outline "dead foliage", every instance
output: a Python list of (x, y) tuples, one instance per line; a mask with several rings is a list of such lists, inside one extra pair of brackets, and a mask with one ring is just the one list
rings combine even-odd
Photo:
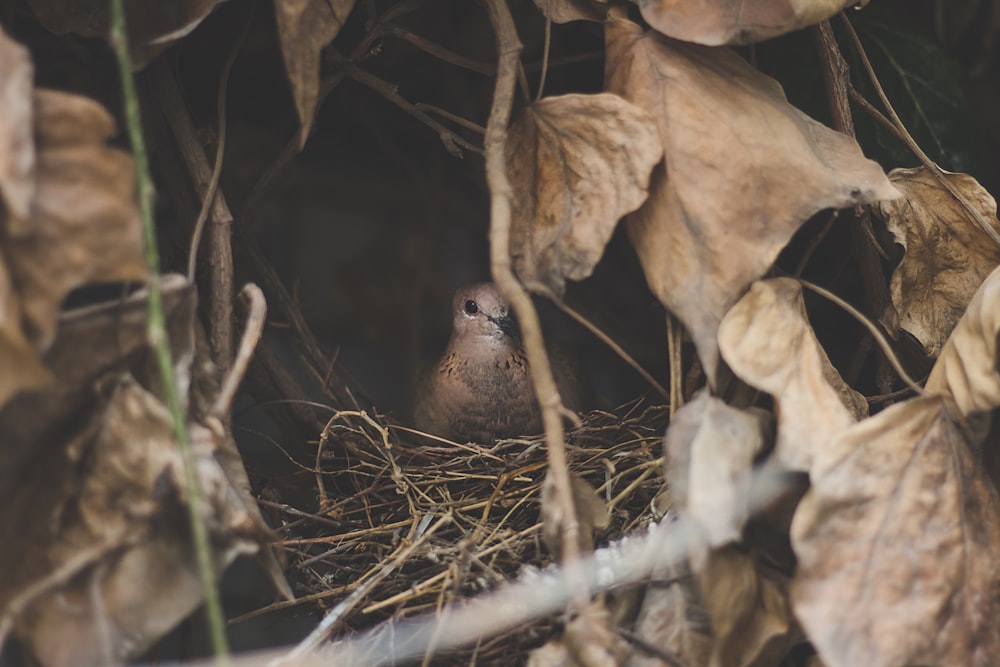
[[(123, 2), (154, 182), (143, 185), (121, 131), (121, 89), (109, 61), (108, 2), (17, 0), (0, 13), (0, 567), (0, 659), (55, 667), (123, 663), (154, 647), (208, 597), (198, 577), (191, 525), (206, 529), (215, 570), (248, 553), (261, 563), (268, 590), (229, 621), (234, 629), (305, 613), (315, 630), (274, 664), (527, 664), (536, 667), (826, 667), (1000, 664), (1000, 457), (993, 417), (1000, 403), (1000, 226), (989, 176), (945, 171), (937, 162), (977, 173), (975, 141), (961, 134), (961, 91), (944, 51), (888, 10), (839, 1), (565, 0), (366, 0)], [(392, 415), (377, 392), (404, 393), (440, 328), (433, 306), (459, 277), (487, 265), (519, 328), (546, 433), (491, 444), (451, 442), (408, 428), (405, 398)], [(529, 293), (547, 298), (586, 326), (595, 391), (614, 410), (566, 411), (546, 350), (550, 332)], [(998, 2), (914, 0), (933, 21), (924, 27), (964, 58), (969, 91), (995, 67)], [(157, 230), (144, 236), (136, 200), (155, 191)], [(172, 406), (157, 368), (169, 351), (180, 401)], [(151, 286), (162, 288), (164, 331), (150, 327)], [(155, 234), (164, 249), (161, 270), (142, 246)], [(670, 405), (636, 395), (664, 382)], [(979, 117), (1000, 118), (983, 95)], [(638, 390), (626, 367), (643, 368)]]

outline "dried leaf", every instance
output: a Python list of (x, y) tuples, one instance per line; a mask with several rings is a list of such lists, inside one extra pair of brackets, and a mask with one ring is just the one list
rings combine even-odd
[(33, 70), (27, 49), (7, 37), (0, 26), (0, 205), (0, 220), (10, 217), (22, 218), (27, 217), (34, 191), (35, 153), (32, 126), (32, 84)]
[(51, 376), (40, 360), (34, 348), (25, 337), (22, 327), (22, 311), (19, 300), (2, 257), (0, 257), (0, 366), (3, 370), (0, 374), (0, 406), (4, 405), (14, 396), (20, 392), (42, 387), (51, 380)]
[[(914, 169), (895, 169), (890, 174), (890, 180), (905, 196), (900, 200), (879, 203), (878, 208), (889, 230), (906, 251), (891, 280), (891, 297), (898, 314), (899, 327), (915, 336), (931, 358), (936, 358), (982, 280), (1000, 263), (1000, 248), (931, 173), (922, 167)], [(1000, 232), (996, 201), (973, 177), (964, 174), (950, 173), (944, 177)], [(888, 327), (895, 323), (895, 318), (882, 318), (882, 323)]]
[(729, 311), (719, 328), (719, 345), (723, 357), (735, 374), (746, 383), (771, 395), (776, 399), (778, 424), (775, 457), (785, 466), (794, 470), (810, 470), (817, 453), (826, 447), (829, 440), (868, 414), (865, 398), (848, 386), (833, 367), (808, 322), (799, 284), (792, 279), (781, 278), (753, 283), (750, 291)]
[(45, 349), (54, 337), (56, 320), (63, 300), (70, 291), (87, 283), (141, 280), (147, 277), (140, 222), (134, 199), (134, 170), (131, 158), (120, 150), (108, 147), (104, 142), (113, 131), (113, 123), (104, 108), (87, 98), (53, 91), (38, 91), (35, 97), (35, 129), (38, 153), (37, 182), (29, 218), (9, 225), (10, 235), (5, 246), (12, 275), (19, 289), (29, 336), (38, 348)]
[[(59, 336), (45, 357), (58, 379), (42, 391), (20, 394), (0, 412), (0, 435), (5, 455), (0, 460), (0, 533), (25, 539), (23, 549), (0, 550), (0, 566), (7, 575), (0, 583), (0, 643), (12, 631), (42, 664), (71, 666), (115, 663), (145, 650), (201, 602), (202, 592), (195, 567), (183, 498), (185, 485), (182, 462), (173, 435), (172, 419), (162, 401), (135, 380), (159, 387), (158, 375), (149, 353), (146, 292), (138, 292), (125, 300), (71, 312), (60, 317)], [(193, 423), (188, 427), (205, 497), (217, 565), (222, 567), (241, 553), (259, 553), (268, 532), (230, 452), (235, 446), (221, 430)], [(168, 337), (181, 382), (204, 372), (214, 378), (214, 369), (193, 366), (196, 300), (193, 288), (183, 277), (167, 276), (163, 288)]]
[[(3, 557), (4, 572), (12, 574), (0, 595), (5, 613), (0, 619), (0, 638), (10, 626), (32, 655), (48, 667), (93, 665), (117, 662), (141, 653), (199, 605), (202, 595), (182, 502), (184, 483), (183, 463), (174, 441), (171, 417), (165, 406), (134, 382), (126, 381), (115, 389), (106, 406), (83, 433), (65, 448), (49, 447), (45, 466), (33, 466), (30, 475), (12, 491), (11, 505), (5, 506), (4, 528), (13, 528), (31, 547)], [(198, 458), (199, 473), (216, 530), (213, 536), (217, 564), (224, 567), (238, 555), (257, 551), (257, 542), (242, 534), (249, 518), (239, 506), (230, 504), (232, 490), (214, 459), (214, 436), (201, 426), (192, 425), (192, 444)]]
[(729, 44), (746, 44), (761, 41), (817, 23), (832, 16), (848, 5), (856, 4), (856, 0), (713, 0), (637, 0), (643, 17), (652, 27), (669, 37), (710, 46)]
[(274, 3), (279, 37), (286, 69), (300, 121), (300, 144), (304, 144), (310, 132), (316, 109), (320, 83), (320, 56), (323, 49), (332, 42), (340, 31), (354, 7), (355, 0), (283, 0)]
[[(4, 457), (0, 457), (0, 489), (27, 475), (41, 445), (55, 426), (72, 422), (75, 416), (95, 410), (96, 392), (102, 377), (120, 371), (123, 363), (132, 363), (144, 357), (148, 349), (148, 305), (144, 291), (139, 291), (122, 300), (67, 312), (60, 316), (55, 340), (42, 359), (56, 379), (41, 391), (21, 392), (0, 409), (0, 440), (3, 444)], [(196, 303), (193, 287), (181, 276), (167, 276), (162, 281), (163, 308), (172, 355), (179, 365), (190, 359)], [(154, 371), (148, 375), (148, 386), (160, 387), (159, 375)], [(133, 368), (134, 374), (143, 379), (147, 377), (140, 368)], [(178, 375), (181, 379), (190, 376), (185, 366)]]
[[(141, 69), (173, 43), (193, 31), (223, 0), (173, 0), (169, 3), (156, 0), (124, 0), (125, 13), (128, 18), (129, 42), (134, 68)], [(50, 31), (58, 34), (75, 33), (90, 37), (108, 38), (110, 24), (109, 3), (101, 0), (75, 0), (69, 3), (58, 0), (29, 0), (29, 4), (41, 23)]]
[(998, 337), (1000, 333), (1000, 266), (987, 277), (973, 297), (966, 311), (942, 349), (939, 357), (926, 383), (926, 391), (942, 395), (955, 405), (957, 412), (967, 418), (990, 411), (1000, 405), (1000, 375), (997, 371), (998, 365)]
[(549, 19), (555, 23), (561, 24), (577, 20), (585, 20), (597, 22), (603, 22), (607, 13), (607, 0), (534, 0), (541, 12)]
[(864, 158), (855, 140), (822, 126), (788, 104), (778, 83), (758, 72), (730, 50), (679, 43), (619, 18), (607, 22), (606, 87), (647, 110), (656, 117), (665, 155), (665, 167), (654, 171), (649, 200), (625, 222), (653, 293), (686, 324), (710, 380), (714, 384), (718, 364), (717, 327), (722, 318), (752, 282), (764, 273), (799, 226), (822, 208), (851, 206), (899, 196), (878, 165)]
[(572, 94), (544, 99), (527, 108), (510, 129), (506, 146), (508, 171), (516, 195), (512, 218), (511, 252), (517, 273), (524, 283), (544, 286), (547, 291), (562, 295), (566, 278), (578, 281), (590, 276), (620, 218), (638, 208), (647, 197), (650, 172), (663, 155), (655, 124), (649, 113), (615, 95), (606, 93), (595, 95)]
[[(708, 547), (717, 547), (739, 540), (747, 517), (746, 499), (752, 477), (753, 461), (764, 448), (763, 425), (759, 415), (732, 407), (704, 392), (677, 411), (666, 433), (666, 472), (676, 504), (700, 529)], [(692, 559), (695, 570), (701, 569), (704, 554), (696, 551)]]
[(994, 555), (1000, 550), (1000, 501), (940, 398), (930, 396), (899, 404), (853, 426), (831, 442), (810, 473), (813, 485), (800, 504), (792, 525), (791, 538), (799, 562), (791, 589), (794, 612), (829, 667), (936, 664), (984, 667), (1000, 664), (1000, 636), (995, 632), (1000, 618), (1000, 564)]
[(710, 615), (714, 637), (711, 667), (748, 667), (759, 664), (769, 665), (778, 664), (790, 647), (791, 616), (785, 593), (775, 580), (761, 576), (753, 556), (733, 547), (712, 551), (698, 578), (701, 596)]

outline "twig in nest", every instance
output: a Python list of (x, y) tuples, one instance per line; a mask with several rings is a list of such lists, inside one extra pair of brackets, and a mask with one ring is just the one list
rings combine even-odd
[(271, 662), (271, 667), (276, 667), (298, 659), (313, 651), (325, 640), (347, 613), (359, 603), (376, 585), (397, 569), (441, 527), (452, 520), (450, 513), (440, 518), (417, 539), (401, 548), (393, 559), (384, 564), (370, 577), (346, 598), (335, 606), (312, 632), (284, 657)]
[[(340, 642), (318, 650), (317, 655), (340, 665), (392, 664), (422, 656), (433, 635), (439, 650), (446, 650), (475, 642), (548, 615), (562, 608), (577, 595), (576, 586), (581, 576), (588, 590), (595, 592), (626, 584), (643, 582), (659, 567), (684, 560), (697, 541), (698, 530), (685, 517), (661, 523), (648, 536), (628, 538), (579, 561), (571, 574), (566, 567), (523, 575), (520, 580), (474, 600), (451, 605), (450, 621), (444, 631), (436, 634), (438, 614), (434, 612), (423, 617), (396, 622), (391, 620), (357, 638)], [(750, 513), (755, 515), (788, 491), (788, 480), (784, 474), (771, 470), (757, 473), (746, 500)]]

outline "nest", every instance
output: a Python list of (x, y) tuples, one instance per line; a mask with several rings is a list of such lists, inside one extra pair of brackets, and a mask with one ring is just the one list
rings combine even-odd
[[(330, 419), (316, 447), (315, 458), (308, 471), (312, 481), (307, 507), (294, 507), (280, 489), (265, 490), (265, 496), (286, 498), (285, 502), (260, 501), (282, 531), (279, 545), (289, 556), (288, 574), (299, 598), (292, 603), (278, 603), (257, 613), (293, 604), (312, 604), (323, 612), (354, 595), (335, 634), (369, 628), (389, 618), (397, 619), (437, 609), (457, 598), (473, 596), (516, 577), (525, 565), (544, 566), (553, 560), (541, 540), (540, 491), (547, 465), (542, 438), (503, 440), (490, 447), (430, 443), (365, 412), (340, 411)], [(587, 481), (607, 504), (612, 520), (596, 537), (598, 544), (616, 539), (649, 520), (652, 500), (663, 487), (661, 440), (667, 421), (667, 408), (636, 401), (612, 413), (596, 411), (586, 415), (581, 424), (566, 434), (571, 470)], [(545, 622), (483, 642), (475, 650), (474, 659), (483, 665), (510, 659), (523, 664), (525, 652), (546, 640), (553, 624)], [(468, 660), (472, 655), (452, 656), (446, 661)]]

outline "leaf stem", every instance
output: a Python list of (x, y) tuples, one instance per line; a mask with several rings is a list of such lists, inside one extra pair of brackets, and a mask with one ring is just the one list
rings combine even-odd
[(148, 285), (148, 300), (149, 304), (148, 333), (150, 343), (154, 348), (166, 402), (174, 425), (174, 434), (181, 451), (184, 467), (187, 502), (198, 571), (205, 600), (208, 626), (214, 653), (220, 664), (227, 665), (229, 652), (207, 527), (203, 519), (203, 500), (188, 432), (186, 416), (182, 408), (166, 329), (159, 278), (160, 264), (153, 218), (152, 198), (153, 188), (143, 136), (139, 108), (127, 38), (123, 0), (111, 0), (111, 26), (110, 41), (115, 53), (119, 67), (127, 128), (135, 162), (139, 205), (142, 222), (147, 266), (152, 277)]

